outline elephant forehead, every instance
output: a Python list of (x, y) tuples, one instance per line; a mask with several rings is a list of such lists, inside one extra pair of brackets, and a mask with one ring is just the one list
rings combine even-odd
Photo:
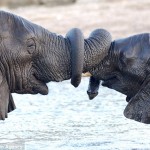
[(11, 46), (16, 45), (17, 47), (17, 44), (22, 43), (22, 44), (27, 42), (27, 40), (33, 37), (33, 36), (27, 33), (28, 32), (23, 32), (19, 34), (15, 33), (15, 31), (12, 32), (11, 30), (11, 32), (7, 31), (3, 31), (1, 32), (0, 30), (0, 45), (2, 41), (4, 44), (9, 44), (10, 46), (13, 45)]
[(131, 37), (116, 41), (116, 48), (119, 52), (121, 57), (123, 54), (124, 56), (124, 57), (131, 60), (132, 59), (147, 62), (150, 57), (150, 49), (149, 34), (138, 34), (140, 35), (131, 36)]
[(17, 51), (22, 49), (20, 48), (25, 46), (25, 42), (22, 40), (18, 38), (14, 38), (10, 36), (8, 37), (3, 37), (2, 40), (3, 38), (1, 46), (3, 46), (5, 50), (9, 51), (13, 51), (16, 52), (14, 51), (18, 52)]
[(34, 36), (34, 33), (32, 31), (34, 27), (34, 25), (30, 22), (18, 16), (5, 12), (1, 11), (0, 14), (0, 24), (1, 22), (0, 29), (0, 33), (2, 37), (9, 37), (9, 36), (17, 38), (15, 37), (17, 37), (21, 38), (25, 36)]

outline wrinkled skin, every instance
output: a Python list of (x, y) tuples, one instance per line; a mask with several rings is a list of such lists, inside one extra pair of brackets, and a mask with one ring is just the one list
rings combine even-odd
[[(141, 34), (133, 36), (123, 39), (116, 40), (112, 42), (111, 47), (109, 50), (109, 54), (94, 68), (90, 72), (92, 75), (91, 79), (92, 77), (93, 79), (98, 81), (102, 81), (102, 85), (120, 92), (126, 95), (127, 95), (126, 101), (129, 102), (124, 111), (124, 115), (128, 118), (138, 121), (143, 123), (150, 124), (150, 64), (149, 60), (150, 56), (150, 41), (149, 43), (150, 38), (150, 34), (146, 33), (145, 34)], [(89, 98), (94, 98), (93, 94), (94, 94), (98, 91), (99, 83), (95, 84), (95, 87), (89, 85), (92, 85), (91, 81), (89, 84), (88, 95), (89, 93)]]
[[(110, 46), (111, 42), (111, 36), (106, 30), (102, 29), (98, 29), (92, 32), (89, 38), (85, 39), (82, 33), (79, 29), (75, 28), (71, 30), (67, 33), (65, 37), (52, 33), (47, 30), (20, 17), (0, 10), (0, 24), (1, 22), (0, 31), (0, 96), (0, 120), (4, 120), (7, 116), (7, 113), (15, 109), (15, 105), (11, 93), (28, 94), (35, 94), (39, 93), (44, 95), (48, 94), (48, 88), (46, 84), (51, 81), (55, 81), (57, 82), (69, 79), (71, 79), (71, 84), (76, 87), (80, 84), (81, 80), (81, 74), (87, 70), (92, 68), (103, 58), (108, 54), (108, 50)], [(91, 59), (94, 59), (98, 57), (101, 59), (94, 60), (92, 65), (88, 62), (91, 62)]]

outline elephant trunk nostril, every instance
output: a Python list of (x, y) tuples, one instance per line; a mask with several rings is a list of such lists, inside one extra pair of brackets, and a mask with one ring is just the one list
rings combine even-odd
[(78, 87), (81, 81), (81, 75), (79, 74), (77, 75), (76, 75), (71, 78), (71, 83), (74, 87)]
[(88, 95), (90, 100), (94, 99), (98, 94), (98, 92), (100, 84), (100, 80), (92, 76), (91, 75), (89, 82), (89, 86), (87, 92)]
[(94, 99), (98, 94), (98, 92), (94, 93), (87, 91), (87, 93), (89, 97), (90, 100)]

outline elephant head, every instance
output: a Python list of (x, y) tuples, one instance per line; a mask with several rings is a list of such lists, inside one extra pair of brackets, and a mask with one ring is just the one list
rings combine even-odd
[(0, 52), (1, 50), (0, 59), (1, 60), (0, 67), (0, 120), (4, 120), (7, 116), (7, 112), (9, 112), (15, 109), (15, 105), (11, 93), (15, 93), (24, 94), (28, 93), (31, 94), (35, 94), (39, 93), (44, 95), (48, 94), (48, 88), (46, 84), (51, 81), (55, 81), (58, 82), (64, 80), (71, 79), (71, 83), (76, 87), (78, 86), (81, 80), (81, 76), (83, 68), (84, 54), (84, 39), (83, 35), (79, 29), (75, 28), (69, 31), (65, 38), (59, 35), (52, 33), (47, 30), (20, 17), (10, 13), (2, 11), (0, 11), (0, 20), (1, 24), (0, 31)]
[[(7, 116), (7, 113), (15, 109), (15, 105), (11, 93), (28, 94), (35, 94), (39, 93), (44, 95), (48, 94), (48, 88), (46, 84), (51, 81), (55, 81), (57, 82), (69, 79), (71, 78), (71, 84), (76, 87), (78, 86), (81, 80), (81, 74), (92, 69), (107, 54), (110, 43), (110, 36), (107, 31), (99, 29), (93, 32), (88, 39), (84, 39), (82, 32), (79, 29), (75, 28), (69, 31), (65, 37), (52, 33), (47, 30), (20, 17), (13, 14), (2, 11), (0, 11), (0, 20), (1, 24), (0, 29), (0, 52), (1, 50), (0, 59), (0, 120), (4, 120)], [(89, 65), (92, 60), (93, 64)]]
[(130, 119), (132, 119), (136, 121), (148, 124), (150, 124), (150, 60), (150, 55), (149, 51), (150, 45), (150, 34), (148, 33), (142, 33), (144, 34), (139, 34), (131, 36), (126, 38), (115, 40), (112, 42), (107, 56), (94, 68), (91, 71), (92, 76), (89, 83), (89, 87), (88, 92), (89, 96), (91, 99), (95, 97), (97, 95), (100, 82), (101, 81), (102, 81), (102, 85), (115, 90), (121, 93), (127, 95), (126, 100), (128, 103), (124, 111), (124, 116)]

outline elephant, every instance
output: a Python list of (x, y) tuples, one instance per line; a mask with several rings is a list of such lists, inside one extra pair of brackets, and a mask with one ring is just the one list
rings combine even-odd
[[(0, 53), (1, 51), (0, 58), (0, 120), (4, 120), (8, 117), (8, 113), (12, 111), (16, 108), (12, 95), (12, 93), (25, 94), (35, 94), (39, 93), (44, 95), (48, 95), (48, 88), (46, 83), (53, 81), (58, 82), (71, 79), (71, 83), (74, 87), (78, 87), (81, 81), (82, 73), (92, 68), (98, 64), (100, 60), (104, 58), (108, 54), (108, 50), (111, 45), (112, 39), (110, 34), (107, 30), (103, 29), (97, 29), (92, 32), (89, 37), (85, 39), (80, 29), (76, 28), (69, 30), (65, 37), (51, 32), (46, 29), (27, 20), (21, 17), (11, 13), (3, 11), (0, 11)], [(92, 60), (93, 64), (89, 64)]]
[(127, 96), (126, 100), (128, 103), (124, 111), (124, 115), (128, 118), (140, 122), (147, 124), (150, 124), (150, 33), (141, 33), (124, 38), (113, 40), (109, 49), (108, 55), (95, 67), (90, 70), (91, 75), (89, 82), (89, 86), (87, 92), (89, 96), (89, 100), (95, 98), (98, 94), (98, 90), (100, 85), (113, 89)]

